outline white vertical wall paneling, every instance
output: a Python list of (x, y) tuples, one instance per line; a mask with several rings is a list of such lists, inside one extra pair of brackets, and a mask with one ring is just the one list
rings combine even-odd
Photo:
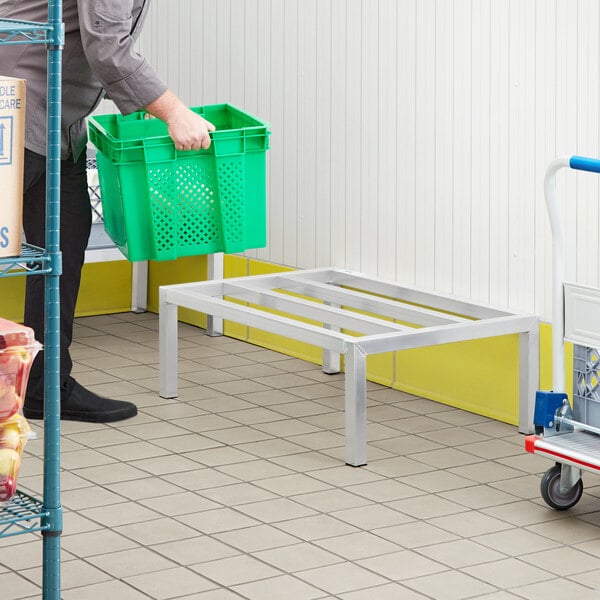
[(246, 62), (245, 58), (246, 52), (246, 31), (245, 27), (246, 21), (246, 13), (248, 2), (245, 1), (241, 3), (233, 1), (231, 7), (229, 24), (230, 30), (230, 45), (231, 49), (229, 69), (230, 77), (230, 101), (234, 104), (240, 106), (245, 106), (246, 98), (246, 87), (248, 83), (246, 80)]
[(489, 229), (490, 259), (489, 302), (503, 307), (508, 304), (508, 268), (510, 253), (508, 245), (508, 222), (509, 172), (510, 138), (509, 133), (510, 107), (510, 71), (508, 50), (510, 26), (506, 0), (491, 0), (490, 5), (491, 16), (490, 21), (490, 115), (489, 119), (490, 135), (490, 166), (489, 199), (490, 216)]
[[(258, 114), (259, 72), (262, 66), (258, 58), (260, 29), (259, 24), (259, 7), (258, 0), (245, 0), (242, 10), (237, 9), (240, 13), (242, 33), (242, 53), (238, 61), (241, 70), (236, 72), (235, 77), (241, 78), (241, 92), (240, 99), (236, 104), (243, 107), (252, 114)], [(257, 251), (248, 251), (249, 256), (257, 257)]]
[(416, 222), (416, 165), (417, 131), (416, 113), (417, 107), (417, 59), (416, 20), (417, 0), (408, 0), (398, 5), (398, 46), (396, 59), (398, 64), (397, 91), (397, 110), (398, 120), (397, 145), (397, 194), (398, 198), (396, 275), (396, 280), (414, 283), (416, 278), (415, 246), (417, 237)]
[(416, 114), (415, 118), (418, 138), (415, 150), (416, 168), (415, 226), (416, 230), (415, 259), (415, 284), (427, 288), (435, 288), (435, 205), (434, 166), (433, 162), (435, 143), (435, 121), (434, 117), (435, 93), (435, 0), (419, 0), (416, 5), (416, 24), (419, 34), (416, 39)]
[[(258, 58), (260, 30), (258, 0), (246, 0), (241, 13), (243, 32), (243, 48), (240, 60), (242, 72), (237, 72), (236, 77), (241, 77), (243, 94), (237, 104), (252, 114), (259, 114), (258, 106), (259, 92), (259, 74), (263, 67)], [(257, 251), (251, 251), (249, 255), (257, 256)]]
[[(559, 53), (558, 46), (556, 0), (548, 3), (537, 3), (536, 22), (539, 24), (535, 50), (537, 81), (537, 91), (535, 116), (536, 130), (536, 150), (534, 156), (534, 172), (536, 176), (534, 183), (539, 186), (537, 174), (543, 174), (549, 162), (555, 158), (557, 153), (557, 142), (559, 135), (556, 117), (558, 102), (556, 90)], [(551, 235), (543, 195), (538, 193), (536, 187), (534, 224), (535, 236), (534, 267), (534, 281), (533, 289), (535, 296), (534, 306), (543, 304), (543, 293), (546, 283), (552, 279), (552, 262), (551, 253), (545, 250), (551, 247)], [(548, 10), (549, 3), (552, 10)]]
[(454, 241), (452, 250), (453, 260), (453, 293), (467, 298), (470, 294), (470, 287), (471, 237), (471, 192), (472, 88), (472, 13), (471, 0), (455, 0), (454, 5), (454, 15), (453, 24), (456, 34), (454, 41), (454, 56), (453, 73), (454, 77), (453, 124), (453, 219), (453, 229)]
[[(554, 120), (555, 126), (554, 147), (548, 150), (548, 154), (552, 153), (556, 156), (567, 153), (566, 149), (576, 147), (571, 141), (573, 134), (573, 129), (567, 119), (570, 112), (570, 102), (567, 75), (570, 71), (570, 63), (568, 51), (569, 46), (568, 15), (574, 13), (569, 8), (570, 4), (568, 0), (556, 0), (554, 9), (555, 19), (554, 33), (549, 35), (549, 43), (553, 43), (555, 51), (555, 61), (552, 67), (554, 71), (555, 84), (553, 89), (548, 89), (548, 93), (554, 97), (554, 113), (547, 118)], [(547, 283), (552, 278), (552, 261), (551, 236), (548, 219), (545, 210), (539, 210), (539, 218), (544, 225), (546, 234), (545, 243), (540, 237), (536, 252), (544, 257), (544, 279), (539, 284), (537, 278), (535, 283), (537, 298), (536, 306), (540, 307), (544, 314), (551, 315), (552, 293), (546, 293)], [(565, 186), (567, 179), (564, 173), (559, 173), (556, 182), (557, 198), (565, 198), (566, 194)], [(564, 199), (561, 204), (561, 212), (566, 228), (570, 229)], [(571, 252), (567, 252), (567, 270), (571, 271), (568, 266)]]
[(376, 237), (370, 241), (377, 250), (377, 275), (392, 280), (396, 277), (395, 259), (397, 253), (396, 224), (400, 200), (397, 185), (397, 138), (399, 129), (397, 109), (398, 103), (398, 87), (396, 62), (399, 42), (398, 21), (399, 6), (396, 0), (382, 0), (379, 13), (377, 44), (378, 62), (378, 75), (375, 84), (378, 96), (378, 109), (377, 120), (374, 115), (368, 115), (367, 126), (378, 131), (377, 154), (377, 197), (372, 200), (377, 201), (378, 211), (377, 215), (378, 219)]
[(271, 9), (271, 18), (269, 35), (271, 46), (270, 56), (271, 60), (270, 69), (270, 112), (263, 116), (269, 119), (272, 133), (270, 139), (271, 149), (269, 153), (269, 195), (267, 201), (268, 205), (267, 256), (272, 261), (280, 264), (284, 263), (284, 204), (283, 200), (285, 196), (284, 177), (284, 127), (285, 113), (283, 100), (284, 92), (285, 50), (285, 23), (284, 0), (272, 0)]
[[(534, 302), (534, 288), (532, 284), (535, 279), (535, 226), (535, 211), (536, 199), (539, 195), (540, 184), (535, 171), (535, 161), (536, 153), (543, 150), (536, 142), (536, 113), (543, 110), (543, 100), (539, 98), (543, 88), (540, 84), (539, 74), (536, 70), (536, 41), (540, 34), (541, 25), (536, 19), (536, 10), (539, 0), (528, 0), (524, 7), (526, 14), (526, 32), (535, 31), (533, 35), (526, 34), (527, 44), (526, 49), (527, 53), (525, 63), (526, 67), (524, 84), (522, 88), (524, 92), (525, 130), (523, 165), (523, 193), (519, 208), (519, 220), (522, 225), (519, 227), (520, 251), (519, 270), (520, 276), (514, 283), (523, 292), (519, 296), (516, 306), (532, 306)], [(523, 286), (523, 282), (530, 282)]]
[(471, 60), (472, 102), (472, 113), (473, 125), (471, 147), (471, 235), (471, 245), (470, 252), (471, 258), (470, 295), (481, 298), (484, 302), (489, 302), (490, 276), (491, 271), (490, 256), (490, 147), (491, 143), (490, 132), (490, 66), (490, 3), (472, 2), (472, 30), (473, 40)]
[[(587, 153), (592, 156), (600, 156), (600, 145), (599, 141), (600, 123), (599, 109), (600, 105), (600, 70), (594, 58), (600, 56), (600, 6), (598, 2), (591, 2), (590, 7), (590, 18), (588, 19), (589, 41), (588, 51), (590, 56), (589, 69), (590, 85), (588, 106), (590, 138)], [(588, 231), (590, 235), (587, 248), (587, 255), (589, 259), (585, 281), (592, 286), (598, 287), (600, 283), (600, 181), (597, 175), (588, 178), (590, 182), (590, 188), (587, 195), (590, 199), (589, 205), (590, 209), (588, 217)]]
[[(170, 42), (167, 42), (171, 50), (164, 52), (164, 59), (162, 68), (167, 75), (169, 86), (179, 90), (180, 73), (178, 67), (180, 56), (180, 52), (179, 39), (171, 38)], [(166, 18), (164, 22), (166, 23), (169, 30), (174, 28), (176, 23), (180, 23), (180, 14), (181, 2), (177, 2), (177, 5), (172, 5), (170, 10), (165, 13)]]
[(331, 151), (332, 125), (332, 113), (331, 109), (332, 95), (332, 48), (331, 31), (333, 23), (331, 3), (316, 1), (316, 35), (314, 39), (316, 46), (316, 81), (314, 113), (307, 116), (314, 121), (315, 140), (309, 140), (306, 151), (313, 154), (315, 173), (315, 227), (316, 235), (315, 246), (315, 265), (331, 265), (332, 220), (337, 218), (332, 205), (332, 155)]
[(244, 43), (241, 64), (243, 71), (239, 75), (242, 82), (244, 94), (241, 103), (246, 109), (253, 114), (257, 113), (258, 99), (258, 74), (261, 66), (258, 61), (258, 37), (259, 33), (258, 16), (258, 0), (246, 0), (242, 13), (243, 23), (243, 37)]
[(176, 5), (172, 5), (172, 9), (169, 14), (170, 22), (170, 27), (175, 28), (178, 23), (182, 33), (175, 41), (176, 53), (168, 53), (169, 57), (167, 69), (169, 73), (173, 73), (177, 75), (173, 80), (173, 85), (179, 90), (184, 99), (189, 98), (190, 94), (190, 79), (186, 77), (186, 73), (179, 68), (179, 64), (183, 61), (189, 62), (193, 62), (190, 52), (193, 42), (190, 38), (192, 32), (190, 26), (190, 18), (183, 18), (183, 16), (190, 13), (191, 8), (186, 0), (179, 0)]
[(168, 18), (168, 12), (165, 5), (156, 2), (151, 9), (138, 43), (139, 49), (143, 56), (148, 60), (163, 79), (168, 86), (174, 89), (178, 89), (177, 83), (175, 79), (179, 76), (178, 70), (169, 74), (169, 56), (178, 56), (178, 50), (177, 45), (171, 45), (171, 39), (174, 43), (176, 39), (162, 33), (171, 30), (173, 26), (172, 22)]
[[(568, 0), (562, 0), (562, 7), (559, 22), (565, 24), (564, 34), (565, 38), (565, 59), (564, 69), (560, 78), (564, 92), (565, 103), (562, 111), (557, 114), (557, 122), (564, 124), (564, 132), (563, 145), (557, 147), (557, 154), (584, 154), (579, 143), (578, 120), (579, 76), (578, 69), (579, 45), (579, 2), (572, 2)], [(564, 187), (560, 189), (558, 196), (562, 204), (563, 223), (566, 223), (567, 254), (566, 261), (567, 274), (569, 278), (576, 278), (577, 262), (577, 249), (576, 236), (577, 210), (581, 203), (578, 197), (577, 176), (571, 172), (561, 173), (559, 181), (564, 182)]]
[[(333, 265), (362, 270), (411, 284), (550, 316), (551, 241), (541, 184), (546, 164), (557, 155), (600, 154), (600, 55), (600, 4), (595, 0), (240, 0), (155, 0), (139, 47), (173, 89), (190, 103), (234, 102), (270, 122), (273, 131), (268, 159), (268, 247), (249, 254), (277, 263), (301, 267)], [(561, 173), (557, 183), (566, 225), (568, 278), (594, 287), (600, 285), (600, 179), (592, 174)]]
[(525, 89), (527, 85), (526, 74), (527, 53), (534, 51), (528, 45), (525, 7), (532, 0), (509, 0), (508, 5), (510, 24), (509, 52), (510, 56), (509, 135), (510, 146), (508, 178), (509, 182), (508, 212), (509, 216), (509, 235), (508, 239), (509, 263), (508, 279), (509, 293), (508, 301), (510, 306), (519, 306), (519, 302), (523, 300), (524, 286), (514, 286), (515, 281), (523, 281), (522, 254), (524, 242), (522, 238), (526, 224), (519, 221), (522, 215), (523, 187), (525, 172), (525, 147), (526, 118)]
[(362, 51), (362, 37), (367, 33), (363, 30), (361, 21), (362, 4), (361, 0), (346, 0), (346, 21), (345, 25), (347, 30), (346, 47), (346, 94), (344, 99), (346, 107), (346, 194), (345, 198), (346, 210), (345, 248), (346, 266), (354, 270), (361, 270), (361, 262), (363, 249), (361, 243), (361, 204), (363, 200), (361, 196), (361, 181), (363, 176), (362, 161), (362, 146), (363, 142), (362, 129), (363, 116), (362, 111), (362, 98), (361, 89), (363, 76)]
[(303, 0), (285, 0), (284, 5), (285, 9), (284, 14), (285, 49), (284, 92), (283, 96), (284, 108), (283, 136), (284, 148), (284, 196), (280, 199), (284, 204), (284, 264), (289, 265), (298, 265), (302, 262), (299, 258), (298, 203), (298, 154), (299, 150), (298, 135), (298, 84), (298, 2)]
[(378, 235), (380, 191), (378, 185), (378, 166), (380, 158), (378, 150), (379, 135), (385, 135), (386, 131), (380, 131), (375, 125), (379, 120), (380, 102), (378, 85), (379, 73), (379, 58), (378, 54), (379, 24), (378, 11), (372, 11), (372, 0), (361, 0), (360, 14), (361, 32), (361, 117), (360, 121), (361, 137), (360, 145), (361, 159), (360, 200), (360, 270), (371, 273), (378, 273), (378, 246), (376, 242)]
[[(589, 155), (600, 156), (600, 117), (598, 108), (600, 104), (600, 70), (592, 58), (600, 56), (600, 5), (596, 2), (591, 4), (592, 12), (591, 17), (588, 22), (591, 42), (589, 50), (591, 58), (590, 65), (590, 76), (593, 82), (593, 87), (590, 94), (589, 108), (590, 114), (590, 138)], [(590, 259), (586, 281), (590, 286), (600, 287), (600, 178), (591, 176), (589, 180), (593, 183), (589, 194), (591, 210), (589, 217), (589, 225), (588, 230), (591, 234), (587, 250)]]
[(174, 39), (176, 52), (168, 52), (167, 72), (174, 75), (172, 79), (172, 85), (178, 89), (183, 98), (188, 104), (192, 102), (191, 93), (190, 79), (186, 77), (186, 73), (179, 68), (179, 64), (183, 61), (195, 63), (195, 58), (191, 53), (192, 45), (196, 40), (192, 41), (191, 37), (190, 18), (182, 18), (182, 16), (190, 13), (191, 8), (187, 0), (180, 0), (173, 5), (168, 15), (173, 28), (179, 23), (181, 34), (175, 41)]
[(332, 265), (348, 266), (346, 254), (347, 191), (349, 186), (346, 175), (347, 171), (347, 162), (346, 158), (348, 145), (353, 138), (346, 126), (346, 116), (347, 112), (346, 99), (347, 94), (346, 67), (347, 58), (346, 51), (347, 38), (346, 17), (347, 7), (346, 0), (331, 0), (332, 13), (330, 34), (331, 44), (331, 102), (330, 106), (331, 118), (331, 165), (330, 169), (331, 191), (331, 261)]
[[(452, 294), (454, 277), (453, 268), (453, 226), (454, 222), (453, 207), (454, 160), (452, 149), (454, 136), (454, 82), (452, 77), (437, 76), (435, 84), (435, 110), (433, 119), (435, 126), (434, 143), (428, 165), (431, 170), (429, 176), (434, 183), (434, 199), (432, 227), (431, 232), (426, 235), (426, 242), (431, 245), (435, 262), (435, 285), (441, 291)], [(436, 2), (434, 50), (435, 54), (435, 72), (440, 74), (453, 72), (455, 34), (453, 25), (454, 13), (453, 3)]]
[(271, 96), (270, 92), (271, 84), (271, 74), (270, 70), (271, 58), (271, 2), (256, 2), (257, 15), (256, 30), (256, 42), (257, 46), (255, 58), (257, 62), (256, 86), (257, 102), (255, 110), (258, 115), (269, 114), (271, 109)]
[[(578, 0), (578, 19), (577, 30), (578, 34), (577, 77), (578, 89), (580, 93), (577, 98), (577, 141), (581, 154), (588, 154), (585, 149), (589, 148), (589, 124), (588, 101), (590, 89), (589, 71), (588, 66), (590, 58), (589, 52), (590, 44), (588, 24), (590, 4), (589, 0)], [(588, 207), (583, 203), (579, 203), (570, 208), (576, 212), (576, 228), (575, 232), (577, 265), (576, 272), (576, 281), (584, 281), (587, 271), (588, 258), (586, 252), (587, 231), (589, 224), (587, 217)], [(584, 195), (588, 190), (590, 179), (585, 173), (578, 173), (576, 177), (578, 189), (577, 195)]]
[(316, 0), (299, 0), (298, 5), (298, 107), (297, 115), (298, 131), (297, 166), (297, 218), (298, 240), (302, 240), (302, 248), (298, 253), (298, 267), (314, 267), (316, 247), (316, 166), (321, 150), (316, 143), (316, 84), (316, 40), (314, 34), (316, 30)]
[[(580, 95), (578, 99), (578, 115), (580, 116), (578, 124), (578, 144), (582, 154), (591, 155), (598, 155), (598, 64), (597, 59), (599, 50), (598, 43), (598, 2), (591, 0), (581, 1), (579, 25), (578, 72)], [(577, 205), (577, 229), (575, 234), (577, 238), (577, 280), (583, 283), (597, 282), (598, 264), (598, 203), (589, 201)], [(598, 177), (582, 173), (577, 175), (581, 195), (585, 198), (598, 198)]]
[(193, 41), (192, 46), (192, 54), (194, 58), (190, 65), (190, 72), (185, 74), (191, 83), (191, 102), (196, 105), (215, 104), (222, 100), (217, 92), (219, 67), (218, 58), (220, 54), (217, 50), (218, 29), (217, 2), (190, 0), (190, 8), (189, 15), (191, 25), (190, 29)]
[[(257, 88), (256, 92), (257, 100), (254, 114), (265, 119), (265, 115), (271, 115), (271, 88), (272, 84), (271, 75), (271, 2), (256, 2), (257, 17), (256, 30), (257, 31), (256, 40), (257, 47), (255, 57), (257, 64), (256, 84)], [(270, 210), (272, 206), (271, 199), (273, 197), (271, 176), (267, 180), (267, 239), (269, 239)], [(266, 248), (248, 252), (248, 254), (260, 259), (268, 260), (270, 251)], [(268, 173), (272, 172), (271, 162), (273, 153), (267, 152), (266, 160)]]
[[(222, 0), (216, 3), (216, 23), (211, 24), (217, 30), (215, 63), (217, 67), (216, 78), (216, 101), (232, 101), (230, 84), (231, 84), (232, 39), (233, 31), (231, 24), (231, 0)], [(207, 27), (207, 23), (203, 23), (203, 30)], [(204, 13), (207, 18), (209, 13)], [(205, 0), (209, 4), (211, 0)]]

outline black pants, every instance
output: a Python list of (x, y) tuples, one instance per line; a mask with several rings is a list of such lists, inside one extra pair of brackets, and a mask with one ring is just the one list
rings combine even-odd
[[(72, 361), (69, 350), (72, 339), (74, 316), (85, 252), (90, 234), (92, 216), (87, 184), (86, 157), (84, 152), (75, 163), (71, 158), (61, 161), (60, 228), (60, 246), (62, 254), (62, 274), (60, 278), (60, 381), (63, 386), (72, 371)], [(46, 157), (26, 150), (24, 170), (23, 224), (27, 243), (45, 247), (45, 221)], [(26, 291), (24, 323), (34, 329), (37, 341), (44, 342), (44, 276), (27, 276), (26, 281)], [(43, 352), (34, 361), (28, 384), (28, 396), (43, 399)]]

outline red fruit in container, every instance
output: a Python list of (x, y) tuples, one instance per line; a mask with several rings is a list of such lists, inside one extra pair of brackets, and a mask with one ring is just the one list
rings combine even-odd
[(14, 450), (22, 454), (23, 449), (28, 440), (36, 437), (36, 433), (32, 432), (28, 422), (21, 414), (17, 413), (8, 419), (0, 422), (0, 449), (7, 448)]
[(0, 423), (0, 448), (10, 448), (18, 451), (21, 446), (21, 433), (18, 424), (13, 424), (6, 420), (4, 423)]
[(24, 396), (29, 375), (33, 360), (38, 351), (38, 347), (31, 345), (27, 347), (20, 346), (6, 349), (4, 352), (0, 351), (0, 377), (2, 373), (9, 374), (14, 376), (14, 386), (20, 396)]
[(13, 497), (16, 492), (17, 484), (17, 479), (10, 476), (0, 476), (0, 503), (8, 502)]
[(16, 492), (17, 483), (24, 447), (29, 439), (36, 436), (31, 430), (27, 421), (22, 415), (17, 413), (5, 421), (0, 422), (0, 503), (8, 503)]
[(21, 461), (21, 455), (17, 450), (10, 448), (0, 448), (0, 477), (10, 476), (16, 478)]
[(35, 339), (33, 330), (28, 327), (0, 318), (0, 421), (9, 417), (21, 408), (32, 363), (42, 346)]
[(42, 346), (35, 339), (34, 333), (31, 328), (0, 318), (0, 503), (8, 502), (16, 492), (18, 474), (24, 445), (33, 435), (26, 420), (19, 413), (23, 405), (27, 383), (32, 363)]
[(10, 418), (22, 408), (22, 398), (17, 393), (13, 382), (16, 380), (16, 376), (0, 374), (0, 422), (4, 421)]
[(32, 342), (31, 329), (8, 320), (0, 318), (0, 351), (6, 348), (18, 346), (27, 346)]
[(21, 456), (18, 451), (8, 448), (0, 448), (0, 502), (8, 502), (16, 492), (18, 474), (21, 460)]

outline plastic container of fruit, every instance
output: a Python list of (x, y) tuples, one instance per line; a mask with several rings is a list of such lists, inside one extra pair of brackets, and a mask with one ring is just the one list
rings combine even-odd
[(36, 435), (31, 430), (27, 421), (20, 413), (16, 413), (4, 421), (0, 422), (0, 506), (9, 502), (16, 492), (19, 472), (25, 444)]
[(42, 347), (40, 343), (35, 340), (34, 333), (32, 329), (8, 320), (0, 318), (0, 424), (22, 410), (29, 374), (33, 360)]

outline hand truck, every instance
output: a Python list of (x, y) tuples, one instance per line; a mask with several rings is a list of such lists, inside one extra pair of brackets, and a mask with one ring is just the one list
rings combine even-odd
[[(553, 239), (552, 326), (552, 391), (538, 391), (536, 395), (533, 421), (536, 435), (528, 435), (525, 440), (525, 451), (550, 458), (556, 463), (543, 475), (540, 486), (542, 499), (553, 509), (566, 510), (574, 506), (581, 498), (583, 492), (582, 471), (600, 472), (600, 423), (576, 421), (565, 389), (564, 372), (564, 339), (577, 343), (584, 343), (588, 336), (578, 336), (587, 326), (579, 322), (579, 327), (567, 327), (569, 335), (565, 338), (565, 319), (570, 319), (572, 310), (565, 314), (565, 241), (555, 188), (555, 176), (560, 169), (567, 167), (577, 170), (600, 173), (600, 160), (577, 156), (554, 160), (547, 168), (544, 181), (544, 191)], [(592, 303), (598, 303), (595, 309), (600, 310), (600, 290), (587, 289), (592, 295)], [(573, 409), (579, 400), (575, 395)], [(576, 414), (586, 412), (577, 410)]]

